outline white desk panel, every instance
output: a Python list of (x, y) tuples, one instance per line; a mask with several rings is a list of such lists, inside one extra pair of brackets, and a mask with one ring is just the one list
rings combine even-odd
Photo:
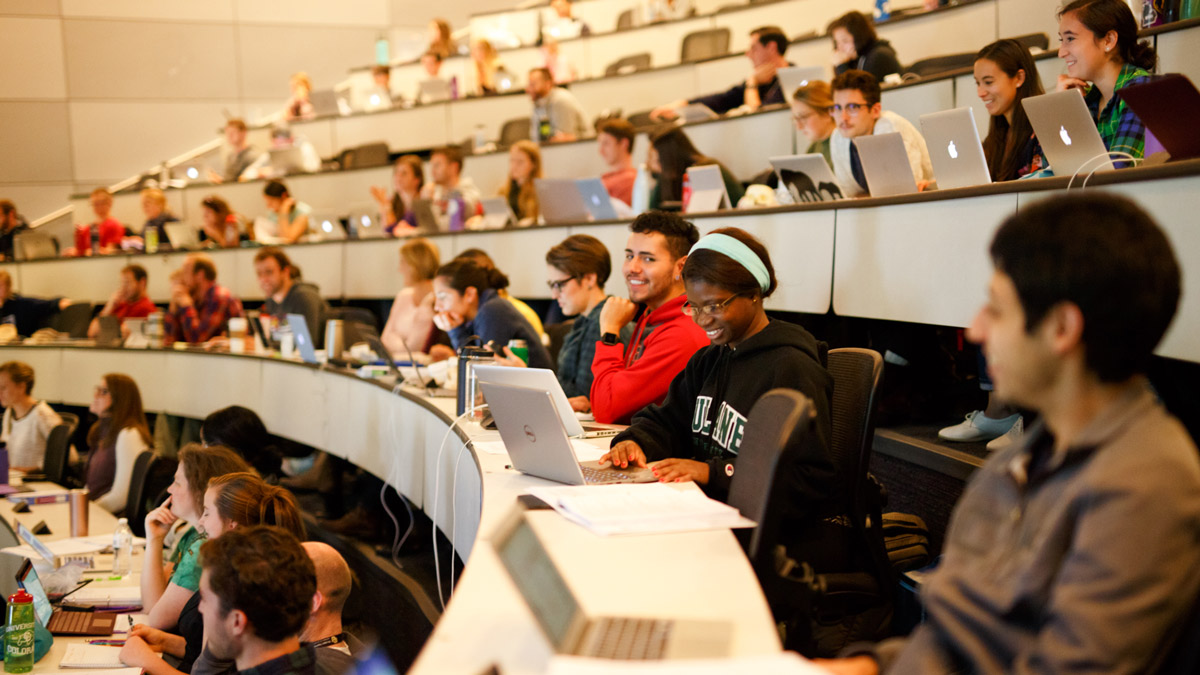
[[(342, 289), (345, 299), (364, 299), (393, 298), (403, 286), (398, 270), (399, 251), (404, 241), (397, 239), (381, 239), (368, 241), (347, 242), (342, 248), (342, 268), (343, 272)], [(441, 249), (443, 242), (437, 238), (433, 238), (434, 243)], [(443, 254), (442, 261), (449, 260)]]
[[(938, 55), (972, 52), (995, 40), (997, 33), (996, 2), (981, 2), (906, 20), (883, 24), (878, 30), (880, 37), (890, 41), (902, 63), (909, 64), (917, 60)], [(1052, 8), (1047, 6), (1045, 11), (1052, 12)]]
[[(262, 361), (260, 400), (254, 409), (267, 424), (272, 433), (311, 446), (324, 449), (326, 438), (327, 420), (341, 412), (346, 401), (331, 398), (325, 383), (326, 374), (315, 368), (299, 367), (295, 364), (281, 361)], [(330, 453), (337, 454), (338, 448), (329, 448)]]
[(602, 77), (608, 65), (624, 57), (645, 52), (650, 53), (652, 63), (658, 66), (672, 65), (680, 62), (682, 42), (686, 34), (711, 28), (712, 20), (708, 17), (697, 17), (690, 19), (649, 26), (632, 30), (589, 37), (589, 68), (586, 76), (581, 68), (580, 77)]
[(63, 259), (38, 261), (16, 266), (8, 269), (19, 269), (14, 278), (14, 291), (24, 295), (39, 297), (66, 297), (76, 301), (87, 301), (97, 304), (104, 304), (116, 289), (119, 282), (119, 271), (126, 263), (126, 256), (105, 256), (80, 259)]
[(794, 125), (789, 108), (781, 108), (774, 111), (718, 121), (683, 126), (684, 130), (697, 148), (704, 154), (719, 160), (740, 180), (746, 180), (770, 168), (767, 158), (771, 156), (792, 154), (794, 146)]
[(882, 108), (897, 113), (913, 124), (921, 132), (920, 115), (948, 110), (955, 107), (955, 81), (951, 79), (941, 79), (922, 84), (883, 91), (881, 96)]
[(1200, 61), (1197, 57), (1200, 52), (1200, 28), (1194, 27), (1190, 29), (1162, 33), (1156, 36), (1156, 47), (1160, 61), (1160, 67), (1159, 72), (1179, 72), (1187, 76), (1194, 82), (1200, 82)]
[(349, 116), (335, 119), (333, 132), (336, 147), (343, 149), (374, 142), (386, 142), (392, 152), (423, 149), (446, 144), (449, 138), (447, 122), (448, 116), (447, 103), (438, 103), (405, 110), (396, 110), (374, 114)]
[[(102, 383), (102, 376), (109, 373), (123, 373), (134, 379), (138, 386), (145, 409), (152, 412), (160, 410), (163, 402), (173, 407), (186, 397), (178, 394), (206, 385), (195, 372), (194, 378), (182, 383), (162, 376), (167, 370), (167, 359), (174, 354), (165, 351), (64, 349), (60, 353), (60, 368), (49, 372), (62, 372), (55, 388), (47, 387), (39, 389), (39, 395), (50, 401), (59, 401), (76, 405), (89, 406), (93, 399), (94, 387)], [(27, 349), (19, 349), (18, 353), (23, 357)]]
[(1017, 209), (1014, 194), (964, 198), (959, 200), (837, 210), (833, 303), (834, 312), (841, 315), (951, 326), (966, 326), (983, 303), (992, 268), (986, 251), (996, 227)]
[[(290, 193), (295, 199), (305, 202), (316, 212), (331, 212), (338, 215), (346, 215), (350, 210), (377, 208), (368, 188), (373, 185), (391, 189), (393, 168), (387, 165), (373, 168), (315, 174), (296, 175), (285, 179)], [(265, 203), (253, 213), (265, 213)]]
[(522, 117), (529, 117), (532, 112), (532, 103), (526, 95), (506, 95), (483, 98), (474, 98), (456, 102), (447, 107), (449, 114), (449, 139), (451, 143), (458, 143), (468, 139), (473, 139), (476, 128), (481, 125), (485, 128), (487, 140), (497, 140), (503, 125), (509, 120)]
[[(203, 419), (210, 413), (232, 405), (240, 405), (255, 411), (259, 407), (263, 389), (261, 368), (243, 358), (190, 352), (167, 355), (164, 369), (155, 373), (145, 373), (138, 383), (142, 387), (144, 401), (153, 411)], [(165, 397), (150, 396), (146, 386), (165, 386)]]
[[(593, 117), (598, 116), (603, 110), (620, 108), (626, 118), (636, 112), (647, 111), (673, 100), (694, 97), (698, 90), (697, 65), (687, 65), (666, 69), (647, 70), (613, 79), (592, 80), (572, 84), (570, 88), (585, 110)], [(614, 87), (619, 87), (619, 96), (615, 94)]]

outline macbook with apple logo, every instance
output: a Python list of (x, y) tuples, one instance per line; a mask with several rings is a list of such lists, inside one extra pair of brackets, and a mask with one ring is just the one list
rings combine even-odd
[(963, 188), (991, 184), (991, 178), (973, 114), (970, 109), (964, 107), (920, 116), (921, 129), (927, 144), (938, 188), (943, 189)]
[(1054, 174), (1058, 176), (1073, 176), (1079, 173), (1087, 174), (1115, 169), (1113, 162), (1079, 90), (1071, 89), (1023, 99), (1022, 103), (1038, 140)]

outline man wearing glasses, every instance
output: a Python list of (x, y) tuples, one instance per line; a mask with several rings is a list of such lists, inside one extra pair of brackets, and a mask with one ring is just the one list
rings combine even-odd
[(932, 181), (933, 175), (931, 163), (925, 141), (919, 131), (908, 121), (894, 112), (881, 110), (880, 87), (874, 76), (862, 70), (849, 70), (835, 77), (831, 84), (834, 105), (831, 110), (837, 127), (831, 141), (831, 152), (835, 174), (846, 197), (865, 197), (870, 193), (857, 149), (850, 140), (858, 137), (899, 132), (903, 139), (912, 171), (919, 188), (923, 189)]

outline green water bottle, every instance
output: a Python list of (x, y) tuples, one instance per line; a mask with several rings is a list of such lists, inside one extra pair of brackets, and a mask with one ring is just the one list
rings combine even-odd
[(1200, 17), (1200, 0), (1183, 0), (1180, 7), (1179, 19), (1184, 20), (1196, 18)]
[(157, 252), (159, 243), (158, 230), (154, 227), (147, 227), (145, 234), (145, 253), (153, 253)]
[(32, 670), (34, 662), (34, 625), (35, 617), (32, 596), (22, 588), (8, 598), (7, 623), (5, 629), (5, 639), (4, 672), (9, 673), (27, 673)]

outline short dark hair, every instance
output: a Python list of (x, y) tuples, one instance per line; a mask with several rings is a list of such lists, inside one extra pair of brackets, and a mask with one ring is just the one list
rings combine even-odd
[(590, 235), (578, 234), (570, 236), (550, 249), (545, 256), (547, 264), (578, 279), (592, 273), (596, 275), (598, 285), (602, 288), (610, 276), (612, 267), (610, 252), (601, 241)]
[(16, 205), (10, 200), (5, 199), (0, 201), (0, 215), (6, 217), (10, 214), (16, 212)]
[(458, 166), (461, 172), (463, 161), (463, 153), (457, 146), (442, 146), (432, 150), (431, 157), (439, 154), (446, 158), (447, 161)]
[(201, 255), (197, 255), (192, 258), (192, 269), (193, 273), (197, 272), (201, 272), (208, 281), (215, 281), (217, 277), (217, 271), (214, 263), (207, 256)]
[(35, 381), (35, 373), (33, 368), (29, 365), (23, 362), (17, 361), (8, 361), (0, 365), (0, 373), (7, 375), (12, 382), (17, 385), (24, 385), (26, 394), (31, 394)]
[(666, 239), (668, 249), (675, 260), (686, 256), (691, 247), (699, 240), (699, 234), (697, 228), (690, 222), (685, 220), (677, 214), (663, 211), (649, 211), (637, 216), (630, 226), (630, 230), (634, 233), (645, 234), (655, 232), (662, 234)]
[(207, 446), (222, 445), (236, 452), (262, 476), (267, 477), (280, 474), (281, 470), (282, 456), (261, 419), (254, 411), (244, 407), (235, 405), (218, 410), (208, 415), (203, 421), (200, 428), (200, 438)]
[(549, 69), (543, 66), (538, 67), (534, 67), (529, 70), (529, 74), (537, 73), (543, 76), (546, 80), (552, 84), (554, 83), (554, 78), (552, 74)]
[(750, 35), (758, 40), (758, 42), (764, 46), (768, 44), (774, 44), (780, 57), (785, 54), (789, 44), (788, 39), (782, 28), (772, 25), (757, 28), (751, 31)]
[(440, 52), (433, 50), (427, 50), (422, 56), (422, 58), (427, 56), (432, 57), (439, 63), (443, 61), (443, 56)]
[(381, 75), (390, 75), (390, 66), (382, 64), (378, 64), (372, 67), (372, 76)]
[(290, 193), (283, 181), (276, 179), (274, 179), (267, 182), (263, 190), (263, 194), (275, 198), (282, 198)]
[(148, 278), (148, 274), (145, 268), (138, 264), (129, 264), (121, 270), (124, 273), (129, 273), (134, 278), (135, 282), (145, 282)]
[(856, 51), (861, 55), (868, 46), (878, 38), (870, 17), (861, 12), (851, 11), (834, 20), (828, 25), (826, 34), (831, 37), (834, 29), (841, 28), (847, 31), (853, 38)]
[(633, 124), (624, 119), (614, 118), (610, 118), (599, 121), (596, 126), (597, 132), (610, 135), (619, 141), (624, 140), (628, 140), (628, 151), (632, 153), (634, 146), (636, 135), (636, 129)]
[(457, 258), (437, 269), (436, 277), (446, 277), (450, 286), (459, 293), (464, 293), (468, 287), (476, 287), (478, 294), (490, 289), (500, 290), (508, 287), (509, 281), (507, 277), (497, 269), (481, 266), (472, 260)]
[(201, 568), (208, 572), (208, 586), (217, 597), (223, 616), (236, 608), (245, 614), (255, 635), (268, 642), (279, 642), (299, 634), (309, 617), (316, 588), (315, 569), (311, 559), (295, 536), (279, 527), (259, 525), (235, 528), (214, 539), (208, 540), (201, 548)]
[(1089, 192), (1069, 194), (1038, 202), (1008, 218), (998, 230), (989, 249), (994, 266), (1012, 280), (1024, 312), (1027, 332), (1037, 327), (1055, 305), (1066, 302), (1076, 305), (1084, 317), (1083, 337), (1087, 365), (1102, 382), (1120, 382), (1146, 370), (1154, 350), (1168, 328), (1177, 310), (1181, 291), (1181, 277), (1177, 259), (1166, 236), (1149, 215), (1129, 199), (1110, 193)]
[(773, 266), (766, 248), (758, 239), (741, 229), (731, 227), (715, 229), (711, 234), (725, 234), (743, 243), (761, 259), (767, 270), (769, 278), (768, 290), (763, 291), (758, 281), (751, 272), (742, 265), (726, 255), (709, 249), (700, 249), (689, 255), (682, 271), (683, 280), (700, 281), (736, 293), (745, 293), (756, 292), (764, 298), (770, 296), (778, 286)]
[(275, 260), (282, 271), (294, 267), (290, 259), (281, 248), (274, 246), (269, 246), (259, 250), (254, 259), (254, 263), (256, 264), (270, 258)]
[(881, 101), (881, 89), (875, 76), (866, 71), (851, 69), (835, 76), (830, 85), (832, 94), (843, 90), (857, 90), (861, 92), (867, 104), (873, 106)]

